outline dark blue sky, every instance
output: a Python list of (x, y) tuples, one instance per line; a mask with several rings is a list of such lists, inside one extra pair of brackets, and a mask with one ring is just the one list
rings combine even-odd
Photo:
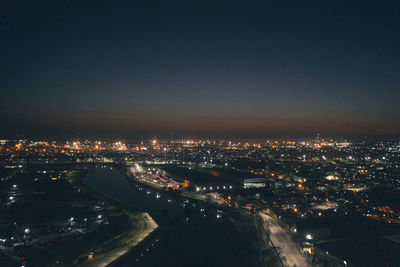
[(104, 136), (159, 135), (171, 132), (184, 135), (263, 136), (313, 136), (318, 129), (324, 135), (400, 135), (400, 1), (197, 1), (10, 1), (0, 3), (0, 81), (1, 99), (0, 110), (1, 136), (9, 137), (18, 134), (29, 136), (92, 135)]

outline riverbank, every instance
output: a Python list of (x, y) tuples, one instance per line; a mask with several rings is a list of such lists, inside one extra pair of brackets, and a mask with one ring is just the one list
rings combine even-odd
[(107, 266), (116, 262), (123, 256), (128, 253), (133, 249), (141, 242), (151, 234), (158, 226), (148, 213), (133, 213), (125, 211), (130, 216), (131, 226), (129, 230), (119, 235), (116, 240), (112, 240), (102, 253), (94, 255), (92, 260), (87, 259), (84, 263), (77, 265), (83, 267), (103, 267)]
[(279, 249), (275, 248), (269, 240), (269, 234), (263, 226), (263, 223), (257, 215), (246, 209), (238, 207), (234, 207), (226, 205), (217, 201), (213, 201), (212, 198), (198, 194), (179, 190), (170, 191), (159, 185), (146, 180), (137, 179), (134, 174), (129, 171), (129, 168), (126, 168), (126, 177), (131, 186), (136, 186), (140, 184), (146, 187), (154, 189), (168, 195), (181, 197), (205, 203), (217, 210), (224, 212), (237, 219), (234, 224), (241, 228), (245, 227), (249, 233), (251, 231), (252, 238), (255, 242), (259, 251), (260, 262), (262, 262), (262, 266), (284, 266)]
[(150, 214), (158, 224), (159, 228), (130, 252), (121, 257), (113, 266), (124, 267), (136, 266), (140, 267), (153, 266), (191, 266), (195, 267), (210, 266), (229, 266), (238, 267), (243, 266), (256, 267), (261, 266), (259, 259), (259, 245), (255, 242), (253, 226), (249, 215), (244, 216), (229, 210), (236, 210), (238, 207), (223, 207), (215, 205), (207, 201), (199, 201), (181, 196), (178, 191), (165, 188), (161, 190), (136, 182), (132, 179), (125, 177), (125, 165), (113, 166), (93, 169), (85, 179), (85, 184), (96, 191), (119, 200)]
[[(157, 224), (147, 212), (140, 212), (128, 205), (116, 199), (100, 194), (84, 184), (83, 181), (84, 175), (75, 175), (74, 177), (70, 177), (71, 182), (76, 186), (79, 192), (84, 192), (97, 199), (106, 201), (129, 217), (129, 229), (121, 233), (117, 236), (103, 243), (103, 246), (100, 251), (93, 255), (92, 259), (87, 258), (84, 262), (82, 262), (77, 265), (82, 267), (107, 266), (116, 262), (123, 256), (130, 252), (133, 249), (141, 242), (147, 238), (150, 234), (158, 228)], [(99, 244), (99, 250), (100, 248), (101, 244)]]
[(136, 184), (141, 184), (148, 187), (163, 193), (164, 194), (172, 196), (178, 196), (182, 198), (186, 198), (192, 200), (206, 203), (211, 206), (213, 206), (217, 209), (224, 211), (241, 218), (249, 222), (253, 220), (253, 216), (249, 210), (238, 207), (234, 207), (228, 206), (219, 201), (217, 201), (211, 197), (207, 197), (207, 196), (196, 193), (188, 192), (178, 189), (179, 190), (167, 190), (163, 187), (155, 183), (149, 181), (138, 179), (129, 170), (129, 168), (125, 168), (125, 175), (130, 185), (132, 186)]

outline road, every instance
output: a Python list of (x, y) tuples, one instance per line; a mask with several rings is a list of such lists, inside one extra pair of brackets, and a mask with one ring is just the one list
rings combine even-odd
[[(285, 265), (291, 267), (295, 266), (298, 267), (306, 267), (310, 266), (297, 248), (296, 244), (292, 241), (290, 233), (282, 228), (278, 223), (276, 219), (264, 213), (259, 213), (264, 222), (264, 228), (267, 229), (267, 224), (270, 231), (270, 238), (272, 242), (275, 247), (279, 247), (282, 251), (282, 256), (286, 258)], [(153, 182), (151, 178), (144, 168), (138, 164), (130, 168), (130, 170), (134, 177), (136, 177), (137, 181), (147, 184), (158, 189), (162, 189), (162, 186), (160, 184)], [(191, 192), (184, 191), (180, 191), (180, 195), (184, 197), (193, 198), (199, 200), (207, 200), (214, 203), (219, 205), (226, 206), (226, 203), (220, 200), (211, 197), (207, 199), (206, 194)]]
[(292, 267), (292, 266), (301, 267), (305, 267), (309, 266), (306, 260), (301, 254), (298, 249), (296, 245), (292, 240), (290, 234), (280, 226), (276, 220), (272, 217), (264, 213), (259, 213), (264, 222), (265, 228), (267, 224), (270, 231), (270, 238), (272, 242), (275, 247), (279, 247), (282, 251), (282, 256), (284, 256), (286, 260), (286, 265)]
[(157, 223), (154, 221), (148, 213), (129, 213), (127, 214), (130, 218), (132, 223), (131, 229), (122, 234), (121, 238), (120, 238), (105, 248), (104, 251), (98, 254), (94, 255), (93, 260), (87, 260), (77, 266), (82, 267), (105, 267), (109, 265), (120, 257), (127, 253), (142, 241), (158, 227)]

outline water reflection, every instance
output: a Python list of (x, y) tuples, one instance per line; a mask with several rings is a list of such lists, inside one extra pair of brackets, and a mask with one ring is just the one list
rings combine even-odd
[(242, 266), (259, 266), (257, 251), (248, 233), (242, 229), (239, 230), (230, 216), (206, 204), (156, 191), (138, 184), (130, 184), (123, 174), (114, 168), (95, 168), (85, 177), (84, 182), (96, 191), (124, 202), (139, 210), (147, 211), (160, 226), (159, 230), (129, 255), (116, 265), (121, 266), (215, 266), (219, 265)]

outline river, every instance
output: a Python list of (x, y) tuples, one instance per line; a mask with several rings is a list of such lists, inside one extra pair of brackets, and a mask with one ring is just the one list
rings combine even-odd
[(130, 184), (122, 171), (108, 167), (99, 167), (91, 169), (84, 179), (84, 183), (94, 190), (106, 196), (122, 201), (136, 209), (148, 212), (159, 225), (159, 231), (137, 249), (118, 262), (117, 266), (260, 266), (256, 243), (254, 242), (251, 234), (241, 221), (206, 204), (163, 193), (138, 184)]

